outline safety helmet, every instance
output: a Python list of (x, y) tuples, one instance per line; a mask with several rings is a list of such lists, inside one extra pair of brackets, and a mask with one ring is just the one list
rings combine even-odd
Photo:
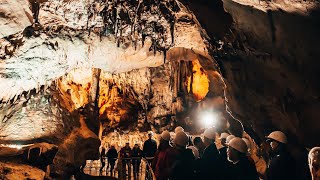
[(153, 132), (152, 131), (148, 131), (148, 135), (149, 135), (153, 136)]
[(270, 139), (273, 140), (277, 141), (278, 142), (285, 144), (287, 144), (287, 138), (285, 134), (283, 132), (279, 131), (273, 131), (273, 132), (269, 134), (266, 138), (270, 140)]
[(216, 136), (216, 132), (214, 128), (212, 127), (207, 129), (206, 129), (204, 133), (203, 132), (204, 137), (208, 138), (209, 139), (214, 140)]
[(229, 134), (224, 132), (223, 134), (222, 132), (219, 139), (226, 139), (229, 135)]
[(235, 136), (233, 135), (229, 135), (226, 139), (226, 143), (229, 143), (231, 139), (235, 138)]
[(189, 139), (186, 133), (182, 131), (178, 131), (180, 132), (177, 132), (174, 139), (174, 143), (182, 147), (186, 147), (188, 144)]
[(180, 127), (182, 126), (177, 126), (174, 131), (176, 133), (180, 131), (184, 131), (184, 128)]
[(248, 152), (251, 148), (251, 144), (250, 140), (246, 138), (242, 138), (242, 140), (246, 143), (248, 150)]
[(171, 136), (170, 135), (169, 131), (166, 130), (162, 132), (161, 135), (160, 135), (163, 140), (168, 141), (169, 141)]
[(191, 149), (196, 159), (198, 159), (200, 156), (198, 149), (194, 146), (190, 146), (186, 148), (188, 148)]
[(315, 147), (311, 149), (308, 155), (308, 158), (309, 166), (312, 166), (314, 164), (320, 165), (320, 147)]
[(235, 137), (233, 138), (232, 138), (228, 144), (229, 147), (231, 147), (236, 150), (242, 153), (245, 153), (246, 154), (248, 150), (246, 143), (240, 138), (239, 137)]

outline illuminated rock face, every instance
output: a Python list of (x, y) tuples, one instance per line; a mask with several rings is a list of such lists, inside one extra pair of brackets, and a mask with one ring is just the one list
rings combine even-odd
[[(37, 8), (33, 0), (33, 14), (22, 0), (5, 1), (6, 8), (0, 7), (0, 15), (5, 14), (5, 20), (0, 20), (0, 133), (0, 141), (6, 143), (32, 143), (36, 141), (43, 141), (58, 145), (59, 150), (52, 166), (52, 173), (59, 177), (66, 177), (74, 172), (87, 159), (96, 159), (99, 143), (97, 127), (100, 119), (105, 131), (122, 130), (152, 130), (160, 132), (165, 129), (173, 129), (177, 124), (184, 125), (189, 132), (197, 127), (198, 113), (207, 109), (216, 109), (224, 121), (219, 126), (223, 129), (228, 127), (227, 120), (231, 126), (230, 130), (238, 136), (242, 136), (242, 125), (232, 117), (238, 118), (242, 122), (246, 129), (257, 133), (256, 140), (263, 139), (264, 135), (274, 129), (280, 129), (287, 132), (291, 139), (296, 138), (301, 147), (314, 145), (317, 141), (314, 136), (318, 137), (319, 87), (317, 70), (319, 66), (317, 59), (320, 55), (318, 49), (319, 36), (313, 36), (319, 32), (317, 14), (306, 17), (295, 14), (291, 15), (293, 9), (287, 4), (270, 2), (271, 7), (285, 7), (284, 12), (273, 9), (266, 9), (258, 3), (244, 0), (234, 1), (210, 1), (209, 6), (201, 1), (188, 1), (189, 9), (185, 8), (179, 1), (163, 0), (156, 4), (152, 1), (117, 1), (118, 4), (102, 2), (73, 0), (41, 0), (38, 25), (29, 26)], [(96, 93), (97, 97), (98, 118), (91, 116), (96, 111), (92, 96)], [(212, 38), (209, 45), (209, 39), (195, 17), (197, 17)], [(93, 74), (94, 67), (102, 70), (97, 80)], [(99, 82), (99, 91), (93, 93), (94, 82)], [(292, 7), (298, 8), (306, 3), (295, 3)], [(302, 29), (295, 20), (304, 23), (306, 28)], [(311, 3), (307, 0), (305, 7), (309, 8)], [(196, 16), (191, 13), (190, 8)]]
[[(19, 143), (24, 144), (40, 142), (45, 142), (58, 145), (58, 151), (51, 167), (51, 174), (59, 178), (66, 178), (75, 172), (86, 159), (96, 159), (99, 143), (98, 135), (99, 118), (107, 128), (121, 128), (125, 129), (136, 127), (140, 130), (152, 129), (156, 131), (175, 127), (175, 123), (181, 123), (175, 116), (179, 113), (186, 112), (186, 107), (192, 107), (194, 100), (192, 96), (188, 98), (186, 79), (192, 75), (192, 60), (199, 59), (214, 61), (208, 52), (209, 46), (206, 33), (191, 13), (178, 1), (162, 1), (158, 4), (146, 1), (119, 1), (115, 3), (88, 1), (58, 1), (52, 0), (24, 2), (20, 1), (5, 2), (6, 8), (0, 9), (0, 13), (5, 15), (6, 20), (12, 20), (9, 24), (1, 20), (1, 27), (4, 25), (6, 29), (1, 28), (0, 44), (0, 119), (0, 141), (4, 143)], [(95, 93), (98, 97), (97, 105), (99, 109), (98, 120), (93, 115), (95, 98), (92, 98)], [(98, 82), (94, 75), (92, 68), (102, 69)], [(99, 83), (99, 91), (94, 93), (95, 81)], [(39, 24), (28, 25), (39, 20)], [(39, 7), (35, 2), (41, 2)], [(19, 16), (19, 21), (14, 20)], [(201, 98), (206, 95), (202, 93)]]

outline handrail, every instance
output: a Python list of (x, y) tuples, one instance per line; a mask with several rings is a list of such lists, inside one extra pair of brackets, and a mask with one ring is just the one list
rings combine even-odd
[[(96, 160), (92, 160), (91, 159), (92, 163), (86, 164), (84, 172), (85, 174), (97, 176), (104, 176), (101, 172), (106, 172), (105, 176), (106, 175), (110, 174), (111, 176), (116, 177), (120, 179), (124, 179), (128, 178), (137, 179), (137, 174), (140, 180), (144, 177), (144, 179), (142, 180), (156, 180), (156, 178), (151, 166), (152, 165), (148, 162), (154, 158), (152, 157), (136, 157), (120, 158), (122, 157), (114, 158), (109, 158), (103, 155), (102, 159)], [(138, 167), (138, 171), (135, 172), (131, 169), (138, 166), (132, 162), (136, 162), (133, 160), (141, 160)], [(111, 168), (109, 165), (110, 160), (114, 160), (115, 164), (113, 168), (111, 172)], [(130, 167), (130, 169), (127, 169), (126, 166), (130, 166), (128, 168)], [(126, 165), (125, 165), (121, 163), (126, 163)], [(104, 167), (101, 166), (104, 165)], [(108, 164), (107, 162), (108, 159)]]
[[(155, 180), (156, 180), (156, 177), (152, 169), (152, 168), (148, 162), (146, 158), (142, 158), (143, 161), (145, 161), (148, 167), (148, 169), (149, 169), (152, 176), (152, 179)], [(153, 158), (152, 157), (152, 159), (153, 159)]]

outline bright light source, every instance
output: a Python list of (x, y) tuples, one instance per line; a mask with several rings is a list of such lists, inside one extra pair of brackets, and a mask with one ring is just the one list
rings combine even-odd
[(205, 112), (201, 114), (200, 118), (202, 126), (206, 127), (207, 128), (215, 126), (215, 125), (217, 121), (217, 116), (212, 112)]

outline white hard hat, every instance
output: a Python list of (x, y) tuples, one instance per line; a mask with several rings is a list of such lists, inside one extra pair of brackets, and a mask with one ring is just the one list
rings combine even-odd
[(206, 129), (203, 135), (205, 135), (203, 136), (209, 139), (214, 140), (216, 136), (216, 132), (214, 128), (212, 127), (207, 129)]
[(180, 127), (182, 126), (177, 126), (174, 131), (176, 133), (180, 131), (184, 131), (184, 128)]
[(152, 135), (153, 137), (153, 132), (152, 131), (148, 131), (148, 135)]
[(170, 135), (169, 131), (166, 130), (162, 132), (161, 135), (160, 135), (163, 140), (168, 141), (169, 141), (171, 136)]
[(174, 143), (180, 146), (185, 147), (188, 145), (189, 138), (188, 137), (185, 132), (181, 131), (180, 131), (178, 132), (177, 132), (174, 139)]
[(229, 143), (231, 139), (235, 138), (235, 136), (233, 135), (229, 135), (226, 139), (226, 143)]
[(229, 147), (231, 147), (236, 150), (242, 153), (245, 153), (246, 154), (248, 150), (246, 143), (240, 138), (239, 137), (235, 137), (233, 138), (232, 138), (228, 144)]
[(320, 165), (320, 147), (315, 147), (311, 149), (308, 155), (308, 158), (309, 166), (313, 166), (311, 165), (314, 164)]
[(286, 144), (287, 142), (287, 138), (285, 134), (283, 132), (279, 131), (273, 131), (273, 132), (269, 134), (270, 135), (265, 138), (270, 139), (271, 139), (279, 142), (282, 143)]
[(226, 139), (229, 135), (229, 134), (224, 132), (223, 134), (222, 132), (219, 139)]
[(242, 140), (246, 143), (248, 150), (248, 152), (251, 148), (251, 144), (250, 140), (246, 138), (242, 138)]
[(198, 149), (194, 146), (190, 146), (186, 148), (188, 148), (191, 149), (196, 159), (198, 159), (200, 156)]

